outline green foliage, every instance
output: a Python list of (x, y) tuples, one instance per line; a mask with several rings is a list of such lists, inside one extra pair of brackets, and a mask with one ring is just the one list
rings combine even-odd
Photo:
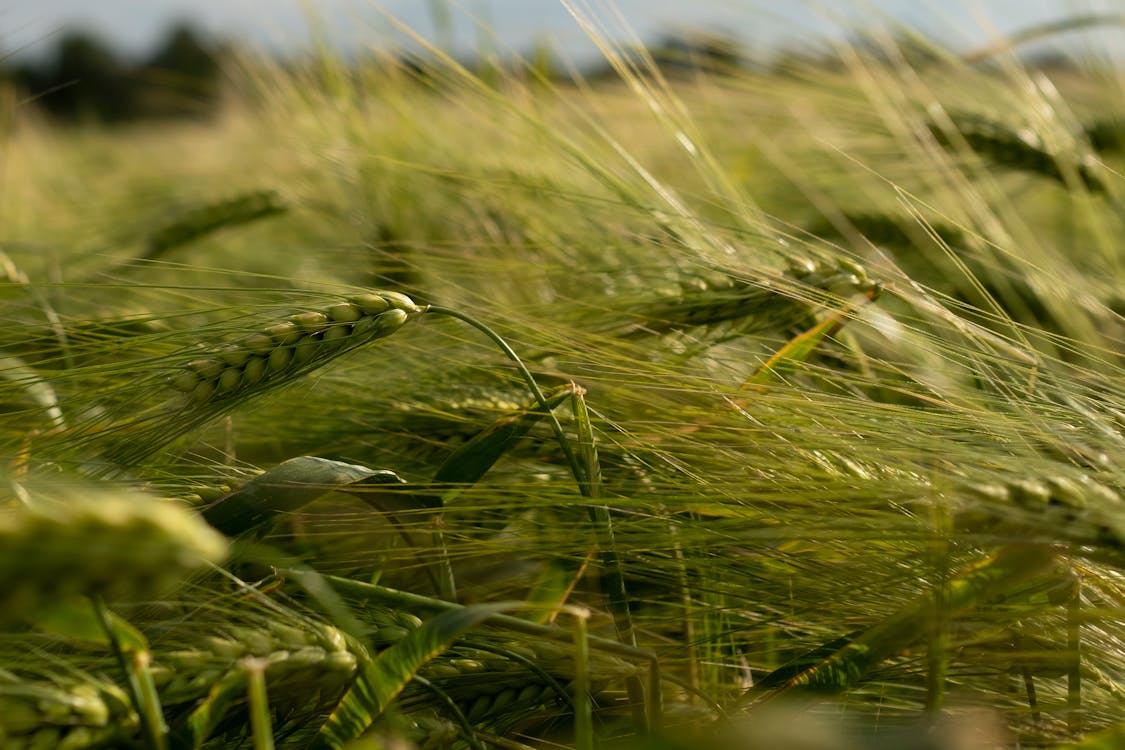
[[(744, 66), (666, 80), (657, 62), (614, 45), (593, 19), (584, 20), (622, 83), (559, 87), (490, 68), (487, 81), (433, 49), (423, 71), (397, 61), (320, 58), (289, 70), (246, 62), (244, 100), (213, 125), (162, 129), (126, 142), (96, 130), (62, 132), (29, 123), (6, 133), (5, 253), (0, 259), (0, 434), (8, 488), (0, 512), (0, 743), (7, 747), (363, 747), (409, 741), (420, 747), (596, 746), (616, 739), (640, 747), (720, 747), (832, 725), (811, 747), (910, 747), (924, 721), (936, 748), (955, 747), (954, 728), (979, 729), (983, 746), (1108, 747), (1120, 733), (1125, 465), (1120, 177), (1116, 72), (1033, 71), (991, 52), (989, 69), (896, 35), (839, 50), (832, 68), (805, 65), (780, 75)], [(808, 699), (796, 721), (781, 697)]]
[(427, 662), (444, 650), (463, 632), (479, 624), (492, 615), (511, 608), (511, 604), (484, 604), (445, 612), (437, 616), (383, 652), (373, 661), (362, 666), (355, 683), (322, 727), (313, 748), (333, 750), (358, 737), (389, 707), (390, 703), (407, 685)]

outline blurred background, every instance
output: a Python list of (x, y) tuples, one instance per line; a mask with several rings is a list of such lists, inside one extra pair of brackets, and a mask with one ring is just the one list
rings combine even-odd
[[(419, 48), (387, 19), (392, 16), (460, 59), (535, 57), (552, 60), (556, 70), (598, 75), (601, 56), (560, 0), (308, 0), (42, 0), (0, 2), (0, 78), (22, 102), (31, 102), (56, 120), (92, 119), (111, 123), (150, 117), (205, 116), (217, 103), (223, 56), (255, 51), (284, 59), (298, 58), (323, 42), (344, 55), (361, 55), (375, 51), (414, 55)], [(1023, 30), (1065, 18), (1120, 14), (1125, 8), (1113, 0), (956, 0), (952, 2), (916, 2), (912, 0), (820, 0), (816, 2), (756, 2), (752, 0), (618, 0), (613, 4), (581, 0), (575, 4), (592, 10), (604, 21), (606, 37), (646, 46), (667, 58), (695, 54), (764, 65), (794, 55), (815, 56), (820, 48), (875, 26), (912, 28), (957, 51), (981, 48)], [(1089, 32), (1049, 35), (1050, 43), (1026, 46), (1024, 55), (1054, 65), (1084, 48), (1115, 49), (1103, 39), (1090, 46)]]

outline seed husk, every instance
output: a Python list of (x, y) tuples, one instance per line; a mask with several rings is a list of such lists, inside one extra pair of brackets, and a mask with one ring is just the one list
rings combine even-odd
[(305, 364), (313, 360), (321, 350), (322, 346), (322, 341), (319, 335), (309, 335), (300, 340), (294, 348), (294, 361), (298, 364)]
[(372, 641), (376, 643), (396, 643), (409, 635), (411, 631), (406, 628), (395, 625), (389, 625), (377, 629), (371, 636)]
[(319, 333), (327, 326), (328, 318), (324, 313), (315, 311), (309, 311), (290, 316), (289, 320), (295, 324), (302, 332), (309, 335)]
[(235, 391), (241, 383), (243, 375), (242, 370), (236, 367), (231, 367), (224, 370), (220, 376), (218, 382), (218, 392), (227, 393)]
[(407, 313), (399, 309), (393, 309), (378, 316), (375, 321), (373, 332), (375, 338), (379, 338), (387, 336), (395, 332), (407, 321), (409, 317)]
[(335, 322), (344, 323), (351, 323), (357, 321), (363, 314), (357, 305), (350, 303), (339, 303), (328, 308), (327, 313), (329, 319)]
[(535, 684), (524, 686), (517, 696), (516, 701), (522, 705), (537, 705), (539, 696), (542, 692), (542, 686)]
[(404, 294), (396, 292), (384, 291), (379, 293), (392, 307), (407, 313), (420, 313), (421, 309), (411, 298)]
[(215, 381), (210, 380), (206, 380), (200, 382), (192, 392), (191, 396), (193, 401), (197, 404), (204, 404), (214, 395), (216, 387)]
[(287, 347), (280, 347), (271, 352), (268, 358), (268, 372), (272, 374), (278, 373), (286, 369), (293, 361), (293, 348)]
[(251, 353), (248, 350), (240, 346), (232, 344), (225, 347), (220, 351), (220, 356), (225, 363), (233, 367), (240, 367), (244, 365)]
[(287, 320), (273, 325), (267, 328), (266, 332), (278, 346), (290, 346), (296, 343), (303, 335), (301, 329), (292, 320)]
[(170, 384), (177, 390), (186, 393), (191, 393), (200, 384), (200, 378), (193, 370), (184, 370), (177, 373), (170, 378)]
[(264, 378), (267, 368), (267, 361), (261, 357), (251, 357), (247, 362), (243, 369), (243, 376), (244, 382), (248, 385), (255, 385), (260, 382)]
[(358, 307), (364, 315), (378, 315), (391, 309), (391, 303), (379, 295), (372, 293), (358, 295), (350, 298), (350, 302)]
[(324, 661), (324, 665), (327, 670), (334, 672), (341, 672), (349, 674), (353, 673), (357, 669), (358, 661), (355, 655), (347, 651), (335, 651), (327, 653)]
[(518, 691), (514, 688), (507, 688), (496, 695), (492, 704), (492, 712), (498, 712), (516, 703)]
[(272, 337), (265, 333), (256, 333), (249, 336), (244, 340), (242, 346), (252, 354), (262, 356), (267, 356), (277, 345)]
[(225, 366), (220, 360), (207, 358), (195, 360), (189, 363), (188, 367), (198, 373), (201, 378), (207, 380), (219, 378)]
[(322, 339), (325, 345), (330, 348), (335, 349), (342, 345), (348, 339), (352, 332), (352, 327), (349, 325), (332, 325), (324, 333)]
[(369, 336), (376, 326), (377, 316), (365, 316), (351, 326), (351, 332), (356, 338)]

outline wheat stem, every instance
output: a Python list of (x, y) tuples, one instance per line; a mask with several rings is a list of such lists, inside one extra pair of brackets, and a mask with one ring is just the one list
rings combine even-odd
[(549, 420), (557, 439), (577, 482), (584, 495), (587, 491), (588, 482), (583, 468), (577, 459), (557, 418), (548, 405), (546, 398), (528, 369), (521, 359), (502, 337), (486, 325), (468, 315), (454, 309), (441, 306), (431, 305), (424, 309), (430, 313), (454, 318), (466, 323), (482, 333), (496, 344), (515, 365), (518, 371)]

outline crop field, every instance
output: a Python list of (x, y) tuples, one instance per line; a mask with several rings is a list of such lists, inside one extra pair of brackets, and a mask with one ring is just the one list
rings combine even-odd
[(1034, 65), (1002, 45), (967, 56), (904, 34), (870, 35), (768, 66), (690, 59), (675, 67), (614, 43), (587, 18), (612, 75), (564, 79), (539, 64), (467, 65), (430, 48), (417, 58), (316, 56), (287, 66), (248, 57), (227, 60), (223, 106), (216, 118), (115, 126), (54, 124), (20, 96), (0, 96), (0, 681), (0, 749), (534, 748), (1105, 749), (1125, 746), (1125, 145), (1125, 75), (1097, 51)]

